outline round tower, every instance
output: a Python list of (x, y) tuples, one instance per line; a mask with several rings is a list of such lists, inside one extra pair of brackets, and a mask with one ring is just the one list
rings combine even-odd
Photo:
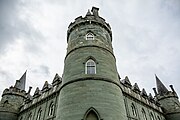
[(180, 118), (180, 103), (178, 99), (178, 97), (172, 85), (170, 85), (170, 87), (172, 91), (168, 91), (168, 90), (160, 80), (156, 75), (156, 77), (157, 91), (159, 92), (155, 92), (155, 96), (158, 101), (160, 104), (162, 108), (166, 118), (166, 120), (179, 120)]
[(8, 90), (8, 88), (3, 91), (2, 98), (0, 102), (0, 120), (16, 120), (18, 119), (18, 115), (20, 108), (23, 104), (24, 101), (26, 97), (25, 85), (26, 79), (26, 72), (25, 72), (22, 77), (18, 80), (16, 82), (14, 86), (11, 86)]
[(74, 22), (69, 25), (67, 33), (67, 39), (68, 45), (64, 68), (62, 84), (62, 88), (60, 92), (59, 104), (57, 113), (58, 113), (57, 119), (64, 120), (100, 120), (102, 119), (107, 120), (126, 120), (125, 108), (123, 98), (122, 92), (120, 86), (119, 77), (116, 66), (116, 62), (112, 47), (112, 34), (111, 29), (108, 23), (106, 23), (104, 19), (98, 15), (99, 8), (93, 7), (91, 11), (92, 12), (88, 11), (85, 17), (79, 16), (81, 17), (76, 18)]

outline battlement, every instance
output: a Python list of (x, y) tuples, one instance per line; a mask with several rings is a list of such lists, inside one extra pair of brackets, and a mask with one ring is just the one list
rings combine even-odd
[(15, 87), (11, 86), (11, 87), (8, 88), (10, 89), (6, 88), (3, 92), (2, 97), (5, 95), (13, 95), (11, 94), (20, 96), (25, 97), (26, 95), (26, 91), (24, 90), (19, 89)]
[(105, 19), (99, 16), (98, 13), (99, 8), (93, 7), (90, 13), (89, 9), (85, 17), (80, 16), (76, 18), (74, 22), (71, 22), (69, 26), (68, 25), (67, 37), (67, 41), (69, 40), (69, 36), (71, 32), (79, 26), (81, 25), (90, 24), (95, 24), (99, 25), (105, 29), (107, 30), (111, 37), (111, 42), (112, 40), (112, 33), (111, 28), (109, 24), (109, 23), (106, 22)]
[(37, 87), (32, 97), (30, 94), (30, 93), (26, 95), (26, 98), (23, 106), (22, 106), (20, 111), (23, 111), (32, 107), (40, 102), (42, 102), (40, 103), (44, 102), (51, 97), (56, 96), (58, 94), (59, 94), (60, 89), (62, 81), (62, 78), (57, 74), (56, 74), (53, 80), (52, 84), (49, 84), (46, 80), (45, 82), (42, 89), (40, 91), (39, 87)]
[(139, 88), (137, 83), (136, 83), (133, 85), (131, 85), (131, 83), (128, 77), (126, 75), (125, 79), (123, 79), (120, 81), (122, 90), (125, 96), (135, 99), (141, 103), (162, 113), (162, 110), (159, 103), (158, 102), (155, 97), (154, 98), (150, 92), (149, 94), (149, 96), (146, 92), (144, 88), (141, 91)]

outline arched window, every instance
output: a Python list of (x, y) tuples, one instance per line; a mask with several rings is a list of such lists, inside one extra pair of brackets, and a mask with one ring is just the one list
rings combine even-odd
[(88, 74), (96, 74), (96, 63), (91, 59), (90, 59), (86, 62), (85, 67), (85, 73)]
[(52, 102), (49, 107), (49, 111), (48, 115), (51, 116), (53, 116), (54, 110), (54, 103)]
[(131, 107), (132, 111), (132, 115), (136, 117), (137, 117), (137, 114), (136, 109), (133, 103), (132, 103)]
[(86, 39), (87, 40), (94, 40), (94, 36), (93, 33), (89, 32), (88, 34), (87, 32)]
[(157, 116), (158, 120), (160, 120), (160, 118), (161, 117)]
[(89, 109), (88, 109), (84, 116), (85, 117), (81, 120), (102, 120), (100, 117), (100, 116), (96, 110), (92, 107)]
[(150, 120), (154, 120), (154, 117), (151, 111), (150, 113)]
[(28, 120), (32, 120), (32, 114), (31, 112), (28, 116)]
[(42, 109), (40, 108), (37, 114), (37, 120), (40, 120), (41, 118), (42, 113)]
[(147, 120), (146, 114), (144, 109), (142, 109), (143, 120)]

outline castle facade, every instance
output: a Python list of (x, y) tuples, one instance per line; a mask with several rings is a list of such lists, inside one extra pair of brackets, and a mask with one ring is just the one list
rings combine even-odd
[(177, 95), (172, 85), (170, 85), (171, 91), (166, 88), (157, 76), (155, 76), (157, 87), (153, 89), (155, 94), (155, 96), (146, 93), (145, 89), (140, 90), (136, 82), (133, 86), (127, 76), (123, 79), (121, 79), (118, 73), (116, 65), (116, 61), (112, 46), (112, 33), (110, 25), (103, 18), (99, 16), (98, 9), (99, 8), (93, 7), (91, 11), (88, 11), (85, 17), (77, 17), (74, 22), (70, 23), (67, 33), (67, 40), (68, 46), (64, 64), (64, 71), (62, 77), (56, 74), (50, 85), (46, 80), (42, 89), (37, 87), (33, 95), (30, 94), (31, 86), (28, 91), (25, 91), (26, 75), (26, 71), (19, 80), (16, 81), (15, 85), (8, 88), (3, 91), (2, 98), (0, 102), (0, 120), (180, 120), (180, 103)]

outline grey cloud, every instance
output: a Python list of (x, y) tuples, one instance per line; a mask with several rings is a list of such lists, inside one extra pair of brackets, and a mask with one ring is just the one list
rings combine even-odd
[(36, 68), (32, 70), (32, 72), (38, 74), (42, 74), (46, 76), (49, 76), (50, 74), (49, 67), (45, 65), (41, 65)]
[(29, 21), (23, 21), (23, 20), (19, 18), (19, 13), (21, 9), (20, 8), (25, 5), (20, 1), (5, 0), (1, 0), (0, 3), (0, 41), (0, 53), (2, 53), (6, 51), (8, 45), (13, 43), (18, 38), (27, 38), (25, 39), (24, 39), (25, 45), (26, 50), (31, 52), (33, 51), (37, 52), (38, 48), (39, 49), (38, 45), (40, 41), (40, 39), (43, 39), (43, 37), (40, 32), (36, 31), (28, 22)]

